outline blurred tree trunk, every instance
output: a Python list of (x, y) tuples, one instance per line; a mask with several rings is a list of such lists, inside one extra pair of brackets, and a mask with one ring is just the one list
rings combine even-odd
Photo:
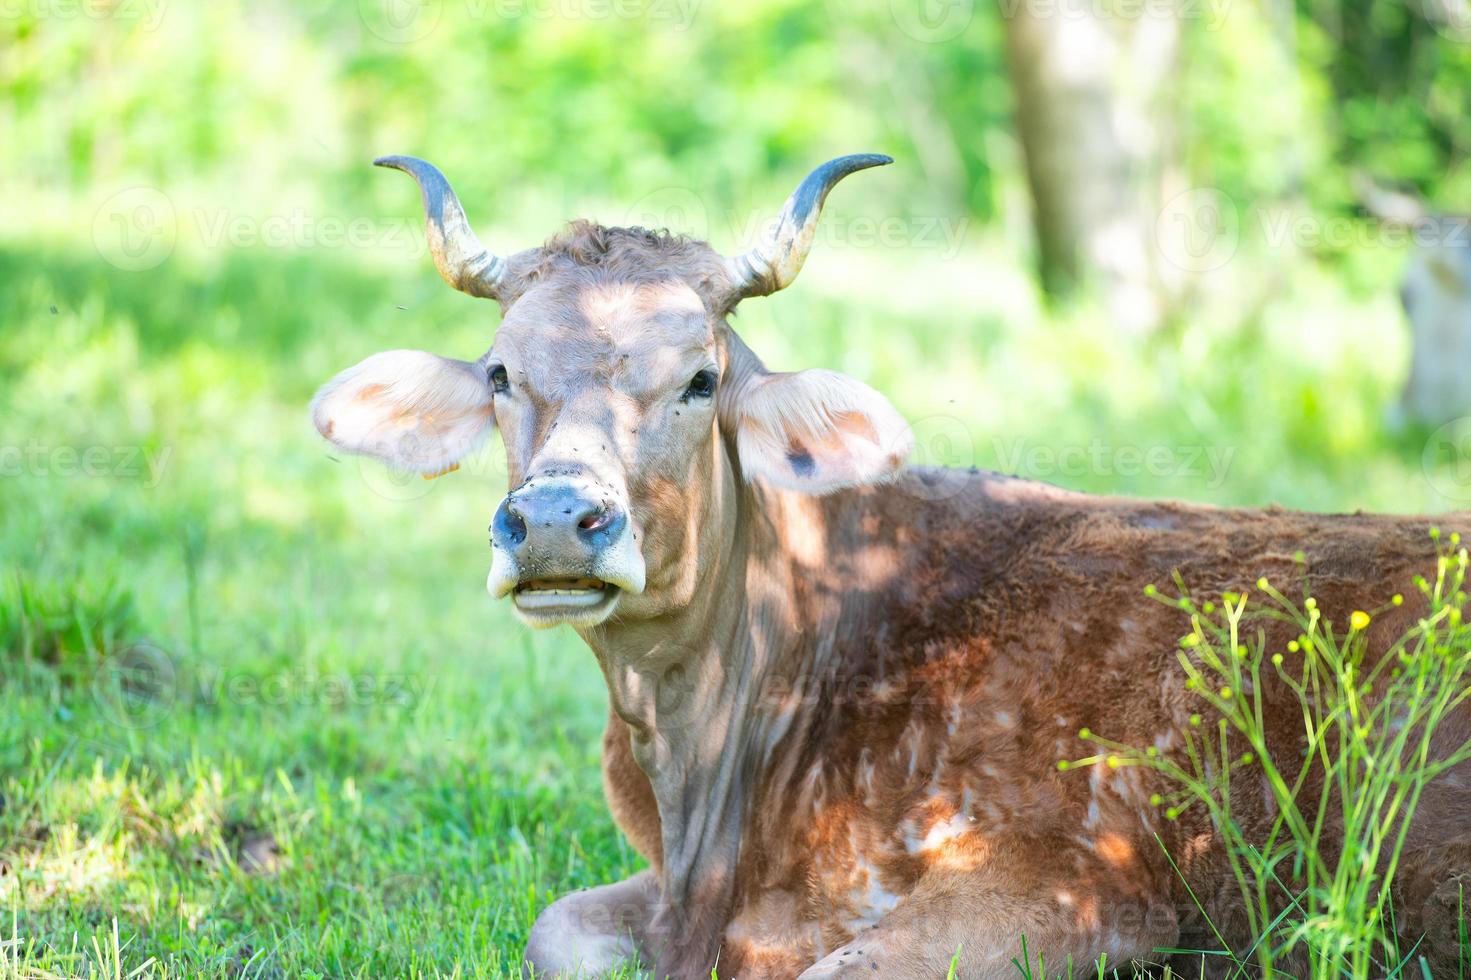
[(1178, 14), (1156, 3), (1128, 21), (1103, 15), (1090, 0), (999, 0), (1007, 32), (1007, 52), (1019, 134), (1031, 193), (1042, 286), (1050, 297), (1065, 299), (1085, 287), (1098, 289), (1119, 326), (1137, 330), (1150, 329), (1163, 318), (1162, 281), (1153, 237), (1163, 177), (1169, 166), (1164, 84), (1176, 62), (1180, 38)]
[(1471, 218), (1441, 217), (1422, 219), (1415, 231), (1429, 240), (1414, 249), (1401, 284), (1401, 299), (1411, 328), (1412, 344), (1410, 371), (1401, 393), (1399, 405), (1390, 413), (1389, 420), (1395, 426), (1407, 422), (1438, 426), (1466, 418), (1471, 412), (1471, 242), (1467, 238)]
[(1419, 196), (1383, 188), (1363, 173), (1353, 178), (1361, 204), (1371, 215), (1415, 242), (1401, 281), (1400, 298), (1411, 329), (1411, 366), (1397, 405), (1391, 409), (1388, 420), (1393, 429), (1409, 423), (1437, 426), (1462, 421), (1471, 413), (1471, 216), (1436, 215)]

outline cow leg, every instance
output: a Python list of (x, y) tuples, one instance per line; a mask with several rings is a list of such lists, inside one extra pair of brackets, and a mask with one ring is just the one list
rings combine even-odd
[(950, 871), (927, 874), (903, 902), (871, 928), (801, 973), (797, 980), (873, 977), (915, 980), (946, 977), (953, 962), (963, 980), (1015, 979), (1019, 974), (1013, 960), (1021, 961), (1024, 935), (1032, 971), (1039, 974), (1037, 957), (1042, 956), (1049, 976), (1071, 961), (1075, 975), (1084, 975), (1101, 954), (1122, 968), (1130, 959), (1159, 960), (1154, 949), (1171, 946), (1178, 935), (1178, 919), (1168, 898), (1154, 902), (1083, 886), (1082, 882), (1045, 887), (1006, 887), (1005, 875)]
[(550, 904), (535, 920), (524, 955), (523, 978), (582, 977), (601, 977), (625, 965), (637, 964), (643, 956), (643, 934), (655, 907), (659, 887), (651, 871), (644, 871), (620, 882), (571, 893)]

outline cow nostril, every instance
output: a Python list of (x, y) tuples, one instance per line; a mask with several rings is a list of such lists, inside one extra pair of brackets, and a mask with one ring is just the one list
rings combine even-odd
[(578, 523), (579, 530), (588, 531), (595, 531), (607, 526), (612, 521), (611, 512), (605, 509), (599, 508), (581, 519)]
[(498, 537), (502, 538), (506, 544), (517, 545), (525, 540), (527, 532), (526, 524), (522, 516), (507, 500), (497, 510), (494, 516), (491, 529), (493, 538)]

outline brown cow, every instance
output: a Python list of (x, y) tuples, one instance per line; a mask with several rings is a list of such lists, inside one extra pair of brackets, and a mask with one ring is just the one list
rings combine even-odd
[[(628, 880), (561, 898), (538, 917), (526, 953), (528, 973), (598, 975), (637, 958), (661, 977), (814, 977), (943, 978), (956, 953), (961, 977), (1013, 976), (1021, 938), (1050, 964), (1158, 960), (1157, 948), (1215, 946), (1189, 899), (1198, 896), (1229, 941), (1245, 948), (1239, 897), (1204, 814), (1169, 821), (1150, 800), (1159, 779), (1144, 767), (1059, 772), (1055, 761), (1089, 753), (1077, 734), (1085, 725), (1130, 745), (1178, 748), (1177, 734), (1199, 705), (1175, 662), (1182, 616), (1142, 591), (1178, 573), (1200, 595), (1247, 587), (1261, 575), (1293, 580), (1295, 550), (1305, 551), (1313, 591), (1330, 619), (1381, 604), (1434, 564), (1425, 519), (1245, 511), (1093, 497), (984, 472), (900, 469), (911, 440), (903, 420), (879, 393), (840, 373), (770, 373), (727, 322), (738, 301), (784, 288), (802, 266), (825, 194), (843, 175), (890, 160), (869, 154), (832, 160), (801, 184), (763, 245), (733, 260), (680, 236), (577, 222), (542, 246), (502, 259), (480, 246), (444, 176), (425, 162), (396, 156), (379, 162), (413, 174), (423, 191), (431, 250), (442, 277), (463, 292), (498, 300), (504, 317), (490, 350), (473, 364), (405, 350), (375, 355), (326, 384), (312, 406), (317, 429), (338, 446), (430, 475), (452, 467), (496, 425), (503, 435), (512, 489), (493, 516), (490, 589), (533, 627), (572, 624), (596, 655), (611, 694), (602, 770), (612, 816), (652, 867)], [(1471, 771), (1446, 776), (1426, 799), (1398, 885), (1402, 929), (1438, 967), (1453, 969), (1456, 889), (1471, 882)], [(1380, 649), (1416, 615), (1409, 601), (1370, 627)], [(1248, 795), (1237, 803), (1248, 827), (1263, 821), (1266, 802)], [(1272, 722), (1288, 738), (1302, 726), (1289, 712)], [(1444, 737), (1471, 737), (1465, 711)], [(1154, 838), (1158, 834), (1179, 866), (1189, 893)], [(1471, 534), (1471, 515), (1441, 521)]]

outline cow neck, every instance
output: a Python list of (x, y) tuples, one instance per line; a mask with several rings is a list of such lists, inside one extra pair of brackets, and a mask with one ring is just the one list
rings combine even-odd
[(760, 491), (744, 485), (738, 492), (739, 506), (723, 543), (722, 553), (689, 606), (653, 621), (619, 624), (587, 634), (607, 680), (613, 709), (630, 729), (634, 756), (650, 781), (660, 816), (663, 851), (659, 933), (666, 948), (659, 970), (680, 977), (713, 960), (732, 901), (749, 794), (773, 732), (758, 703), (767, 676), (790, 652), (794, 639), (790, 611), (751, 593), (753, 579), (784, 580), (780, 539)]

